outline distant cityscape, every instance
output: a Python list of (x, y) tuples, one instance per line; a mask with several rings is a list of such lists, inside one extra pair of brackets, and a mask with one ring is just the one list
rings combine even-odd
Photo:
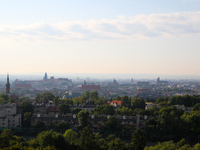
[[(9, 74), (4, 81), (0, 83), (0, 93), (3, 94), (7, 93), (8, 94), (12, 94), (16, 95), (20, 97), (28, 97), (32, 99), (39, 93), (41, 94), (46, 91), (51, 92), (61, 97), (68, 97), (72, 98), (81, 96), (86, 90), (92, 91), (97, 90), (100, 96), (105, 96), (108, 100), (116, 96), (124, 96), (124, 95), (133, 97), (137, 95), (144, 99), (155, 99), (159, 97), (167, 97), (177, 95), (189, 95), (200, 94), (200, 82), (192, 80), (173, 80), (167, 81), (161, 80), (161, 77), (158, 77), (157, 80), (138, 80), (131, 78), (130, 80), (124, 79), (109, 79), (111, 80), (105, 79), (106, 80), (100, 79), (80, 78), (78, 77), (74, 80), (66, 78), (54, 78), (54, 76), (49, 77), (46, 72), (41, 80), (23, 80), (13, 79), (12, 78), (13, 82), (5, 83), (9, 81)], [(7, 88), (9, 85), (10, 90), (5, 90), (5, 84)]]

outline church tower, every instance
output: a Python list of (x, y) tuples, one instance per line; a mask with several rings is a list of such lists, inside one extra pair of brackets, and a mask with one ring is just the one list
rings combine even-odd
[(10, 87), (9, 78), (9, 74), (7, 74), (7, 80), (5, 92), (6, 94), (10, 94)]
[(157, 83), (158, 85), (160, 81), (160, 77), (158, 77), (157, 79)]

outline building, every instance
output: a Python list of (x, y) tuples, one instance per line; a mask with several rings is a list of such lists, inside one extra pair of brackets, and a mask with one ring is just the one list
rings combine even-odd
[(96, 91), (94, 90), (100, 91), (101, 89), (99, 85), (87, 85), (85, 79), (84, 82), (82, 86), (82, 90), (85, 91), (89, 90), (90, 91)]
[(9, 79), (9, 75), (7, 73), (7, 81), (5, 91), (6, 94), (10, 94), (10, 86)]
[(110, 104), (111, 105), (116, 107), (117, 106), (121, 106), (122, 101), (118, 100), (113, 100), (115, 101), (111, 101)]
[(15, 87), (13, 88), (18, 89), (31, 89), (32, 88), (31, 84), (15, 84)]
[(168, 81), (160, 80), (160, 77), (158, 77), (157, 80), (157, 84), (159, 85), (163, 84), (168, 85), (170, 83)]
[[(70, 124), (70, 128), (75, 129), (78, 124), (78, 121), (77, 114), (68, 113), (66, 114), (54, 113), (51, 113), (47, 114), (33, 114), (33, 116), (31, 119), (31, 124), (33, 127), (36, 121), (40, 121), (44, 123), (45, 126), (49, 126), (52, 124), (57, 124), (61, 122), (67, 122)], [(139, 114), (135, 115), (137, 116), (129, 116), (115, 115), (116, 118), (118, 122), (119, 123), (123, 126), (128, 126), (133, 129), (134, 132), (137, 128), (143, 129), (147, 126), (146, 125), (147, 116), (143, 116)], [(103, 114), (100, 114), (96, 115), (89, 115), (89, 120), (91, 124), (91, 127), (95, 130), (100, 130), (102, 124), (106, 122), (109, 119), (110, 115)]]
[(108, 85), (109, 86), (117, 86), (118, 84), (116, 80), (114, 78), (113, 82), (109, 82)]
[(21, 114), (17, 114), (17, 108), (16, 104), (12, 103), (9, 102), (9, 103), (2, 105), (0, 105), (0, 127), (21, 127)]
[(155, 106), (159, 108), (160, 107), (159, 104), (150, 102), (147, 102), (145, 103), (146, 107), (145, 105), (145, 110), (148, 109), (152, 108), (152, 106)]
[(181, 109), (185, 111), (186, 112), (191, 113), (193, 108), (194, 107), (186, 107), (183, 105), (174, 105), (177, 109)]
[(47, 74), (46, 72), (44, 78), (43, 76), (43, 81), (49, 80), (48, 79)]
[(137, 82), (137, 85), (150, 85), (150, 83), (148, 82)]
[(140, 93), (150, 93), (152, 91), (149, 89), (138, 89), (138, 93), (137, 91), (138, 95)]

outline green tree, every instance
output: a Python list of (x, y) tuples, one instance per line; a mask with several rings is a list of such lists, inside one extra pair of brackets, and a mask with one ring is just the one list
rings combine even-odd
[(23, 119), (23, 123), (22, 126), (25, 127), (31, 127), (31, 119), (32, 113), (30, 112), (25, 112), (24, 115)]
[(98, 95), (98, 91), (96, 90), (94, 91), (92, 91), (91, 94), (91, 99), (94, 100), (98, 100), (99, 96)]
[(65, 139), (69, 144), (73, 145), (77, 145), (79, 140), (78, 135), (79, 134), (75, 132), (71, 129), (69, 129), (65, 131), (64, 135), (63, 135)]
[(67, 104), (61, 104), (59, 107), (60, 113), (64, 113), (64, 114), (72, 112), (71, 111), (70, 106)]
[(200, 111), (200, 103), (198, 103), (193, 106), (193, 111)]
[(0, 105), (5, 104), (6, 101), (2, 98), (0, 96)]
[(145, 108), (145, 104), (144, 100), (140, 99), (139, 97), (135, 97), (135, 98), (131, 100), (131, 107), (133, 111), (134, 109), (139, 108), (144, 109)]
[(102, 106), (98, 106), (93, 109), (92, 113), (95, 114), (101, 114), (114, 115), (115, 114), (115, 110), (113, 106), (111, 105), (100, 105)]
[(34, 101), (37, 103), (41, 101), (41, 98), (39, 92), (36, 96)]
[(162, 102), (166, 102), (166, 100), (162, 97), (160, 97), (156, 99), (156, 103), (160, 104), (158, 103)]
[(67, 122), (61, 122), (57, 124), (57, 127), (61, 129), (69, 129), (70, 128), (70, 124)]
[(55, 96), (53, 100), (53, 104), (54, 106), (58, 106), (59, 104), (59, 96)]
[(95, 138), (95, 135), (93, 134), (91, 129), (89, 125), (88, 125), (82, 129), (84, 130), (79, 133), (81, 133), (80, 140), (80, 145), (81, 149), (86, 150), (98, 150), (99, 148), (99, 146)]
[(104, 131), (111, 131), (113, 133), (119, 131), (123, 130), (122, 129), (121, 125), (119, 124), (115, 116), (110, 116), (108, 120), (104, 123), (102, 124), (101, 129), (102, 133)]
[(39, 121), (36, 121), (34, 125), (35, 128), (44, 128), (44, 126), (45, 126), (43, 122)]
[(52, 101), (54, 100), (55, 96), (53, 93), (49, 92), (45, 92), (40, 95), (39, 96), (40, 97), (37, 97), (38, 95), (36, 96), (37, 102), (39, 98), (39, 101), (46, 103), (48, 103), (49, 100)]
[(13, 139), (13, 133), (11, 129), (7, 129), (3, 130), (3, 132), (1, 133), (1, 137), (5, 138), (10, 140)]
[(83, 110), (79, 112), (78, 115), (78, 120), (79, 124), (78, 127), (79, 129), (83, 129), (85, 127), (90, 124), (89, 119), (89, 112), (84, 110)]
[(73, 109), (73, 114), (77, 114), (83, 109), (77, 108), (74, 110)]
[(29, 112), (33, 113), (33, 106), (30, 101), (27, 100), (23, 102), (20, 106), (20, 108), (23, 115), (25, 112)]
[(132, 110), (127, 107), (122, 106), (124, 107), (120, 108), (119, 108), (117, 112), (119, 113), (117, 114), (126, 115), (131, 115), (132, 114)]
[(136, 150), (143, 150), (146, 145), (147, 141), (145, 137), (144, 136), (144, 132), (142, 130), (138, 129), (137, 128), (136, 133), (135, 131), (132, 135), (132, 137), (131, 141), (132, 141), (130, 145), (131, 149)]
[(56, 149), (58, 149), (62, 150), (67, 149), (68, 146), (62, 134), (57, 133), (52, 130), (48, 131), (44, 131), (38, 134), (37, 139), (35, 140), (39, 141), (41, 147), (44, 148), (48, 146), (55, 146)]
[(82, 97), (83, 100), (87, 100), (90, 99), (91, 93), (90, 95), (90, 91), (85, 91), (83, 96)]

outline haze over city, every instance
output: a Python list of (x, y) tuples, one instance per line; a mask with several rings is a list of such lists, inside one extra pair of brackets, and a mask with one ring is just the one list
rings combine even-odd
[(9, 71), (10, 74), (36, 74), (40, 75), (49, 72), (56, 74), (60, 73), (65, 74), (75, 73), (94, 74), (94, 73), (101, 74), (149, 74), (155, 78), (159, 75), (178, 75), (179, 77), (188, 78), (188, 75), (196, 75), (190, 78), (195, 78), (200, 75), (200, 70), (197, 68), (200, 63), (199, 55), (200, 21), (200, 1), (196, 0), (171, 0), (165, 1), (161, 0), (125, 1), (114, 0), (90, 1), (87, 0), (83, 1), (78, 0), (74, 1), (58, 0), (60, 1), (35, 0), (34, 2), (22, 0), (18, 1), (10, 0), (9, 1), (1, 0), (0, 11), (0, 16), (1, 20), (0, 25), (0, 74), (5, 74)]

